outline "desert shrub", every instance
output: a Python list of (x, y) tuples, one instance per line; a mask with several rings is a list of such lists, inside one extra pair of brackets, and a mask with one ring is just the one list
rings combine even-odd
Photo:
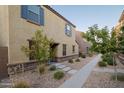
[(44, 73), (45, 71), (45, 65), (43, 64), (38, 66), (38, 71), (40, 75)]
[(60, 80), (60, 79), (64, 77), (64, 72), (60, 71), (58, 71), (54, 73), (54, 79)]
[(71, 60), (68, 60), (69, 63), (73, 63), (73, 59), (69, 59)]
[[(119, 81), (124, 81), (124, 73), (117, 73), (117, 79)], [(113, 74), (112, 77), (113, 80), (115, 80), (116, 78), (115, 74)]]
[(91, 53), (90, 51), (88, 54), (89, 57), (92, 57), (93, 55), (92, 51)]
[(107, 62), (103, 61), (101, 61), (98, 63), (100, 67), (106, 67), (107, 66)]
[(109, 64), (107, 65), (113, 65), (111, 66), (116, 65), (118, 64), (114, 61), (115, 62), (111, 61), (106, 62)]
[(28, 83), (24, 81), (19, 81), (21, 82), (18, 82), (12, 87), (17, 88), (29, 88), (30, 87)]
[(107, 54), (103, 54), (102, 57), (103, 61), (108, 61), (108, 60), (112, 61), (112, 54), (110, 53), (105, 53)]
[(52, 71), (56, 70), (56, 66), (55, 65), (51, 65), (53, 66), (50, 66), (49, 70)]
[(80, 62), (80, 59), (79, 58), (74, 61), (79, 62)]
[(109, 66), (110, 65), (114, 65), (115, 64), (116, 66), (117, 64), (115, 61), (114, 64), (113, 64), (113, 58), (112, 53), (107, 53), (102, 56), (102, 60), (107, 62)]

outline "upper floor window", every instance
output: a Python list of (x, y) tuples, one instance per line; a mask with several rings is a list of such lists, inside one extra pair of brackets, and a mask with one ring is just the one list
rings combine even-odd
[(38, 23), (40, 23), (40, 7), (31, 5), (29, 5), (28, 8), (28, 19), (31, 21)]
[(27, 20), (39, 25), (44, 25), (44, 11), (40, 6), (36, 5), (22, 5), (21, 8), (21, 17), (27, 19)]
[(71, 25), (67, 24), (65, 26), (65, 34), (68, 36), (72, 36), (72, 30)]

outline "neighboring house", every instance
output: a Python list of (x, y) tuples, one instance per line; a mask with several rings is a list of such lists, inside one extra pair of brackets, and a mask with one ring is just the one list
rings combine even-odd
[[(116, 26), (114, 28), (115, 34), (116, 32), (116, 37), (117, 37), (121, 34), (121, 27), (123, 27), (124, 25), (124, 9), (123, 11)], [(121, 63), (124, 65), (124, 55), (123, 54), (119, 54), (118, 57)], [(118, 38), (115, 39), (117, 39), (117, 45), (118, 47), (118, 43), (121, 41), (118, 41)]]
[(120, 30), (123, 25), (124, 27), (124, 10), (121, 15), (117, 24), (114, 28), (115, 33), (116, 31), (116, 36), (118, 36), (121, 31), (122, 30)]
[[(75, 41), (75, 30), (76, 26), (69, 21), (53, 9), (49, 6), (29, 5), (28, 6), (26, 5), (21, 6), (17, 5), (12, 5), (8, 6), (4, 5), (2, 6), (0, 6), (0, 47), (6, 47), (7, 49), (8, 54), (7, 55), (8, 60), (7, 64), (9, 68), (9, 72), (15, 71), (14, 70), (15, 66), (18, 69), (23, 68), (27, 68), (32, 66), (37, 63), (29, 57), (30, 58), (26, 57), (26, 55), (21, 50), (22, 45), (29, 45), (29, 47), (30, 47), (32, 43), (31, 40), (32, 36), (34, 36), (34, 32), (37, 30), (43, 30), (43, 32), (49, 39), (53, 39), (54, 41), (54, 45), (50, 47), (55, 48), (57, 49), (56, 56), (56, 61), (62, 61), (67, 60), (78, 57), (78, 46), (76, 42)], [(1, 62), (0, 64), (1, 66)]]
[(117, 44), (116, 46), (118, 46), (119, 40), (118, 42), (118, 38), (121, 33), (121, 27), (124, 26), (124, 11), (123, 11), (120, 17), (116, 26), (115, 26), (113, 31), (115, 32)]
[(88, 42), (83, 38), (82, 39), (81, 32), (80, 31), (76, 31), (76, 41), (79, 47), (79, 52), (84, 54), (88, 54), (89, 49), (91, 46), (92, 45)]

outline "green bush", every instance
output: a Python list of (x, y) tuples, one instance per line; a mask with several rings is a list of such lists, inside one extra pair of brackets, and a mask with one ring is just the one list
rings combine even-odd
[(101, 61), (98, 63), (100, 67), (106, 67), (107, 66), (107, 62), (103, 61)]
[(113, 64), (113, 58), (112, 53), (107, 53), (103, 55), (102, 58), (104, 62), (105, 60), (108, 64), (109, 65), (114, 65), (115, 64), (116, 66), (117, 64), (115, 61), (114, 64)]
[(79, 62), (80, 62), (80, 59), (79, 58), (74, 61)]
[(54, 79), (60, 80), (60, 79), (64, 77), (64, 72), (60, 71), (58, 71), (54, 73)]
[(40, 75), (44, 73), (45, 71), (45, 65), (43, 64), (38, 66), (38, 71)]
[(14, 85), (14, 88), (29, 88), (29, 84), (28, 83), (24, 81), (21, 81), (17, 83)]
[(102, 57), (104, 59), (110, 55), (109, 53), (105, 53), (107, 54), (103, 54)]
[(89, 57), (92, 57), (93, 55), (92, 51), (91, 53), (90, 51), (88, 54)]
[(69, 59), (71, 60), (68, 60), (69, 63), (73, 63), (73, 59)]
[(108, 63), (107, 61), (108, 65), (113, 65), (111, 66), (116, 65), (117, 65), (117, 63), (112, 61), (108, 61)]
[(49, 70), (52, 71), (56, 70), (56, 66), (55, 65), (51, 65), (53, 66), (50, 66)]
[(112, 61), (112, 54), (110, 53), (105, 53), (107, 54), (103, 54), (102, 57), (103, 61), (109, 61), (107, 60)]

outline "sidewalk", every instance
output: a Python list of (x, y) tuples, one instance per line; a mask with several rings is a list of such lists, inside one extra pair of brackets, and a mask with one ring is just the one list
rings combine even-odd
[(92, 71), (93, 69), (99, 61), (101, 58), (101, 54), (100, 54), (97, 56), (92, 60), (90, 61), (92, 62), (90, 62), (85, 66), (80, 69), (77, 73), (68, 80), (63, 83), (59, 88), (81, 88), (84, 84), (86, 80)]

